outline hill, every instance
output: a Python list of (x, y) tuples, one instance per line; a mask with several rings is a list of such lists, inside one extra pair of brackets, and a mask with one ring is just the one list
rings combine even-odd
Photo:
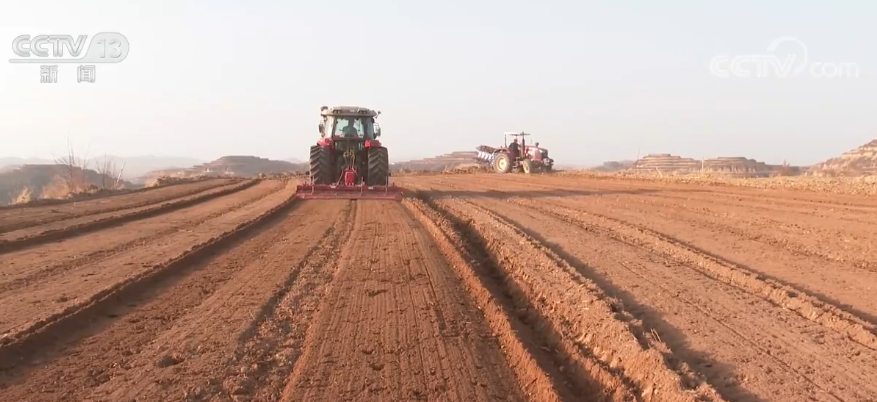
[(412, 170), (441, 171), (463, 165), (472, 165), (477, 163), (476, 159), (477, 151), (457, 151), (429, 158), (392, 163), (391, 170), (399, 170), (403, 169)]
[(186, 177), (204, 175), (247, 177), (253, 177), (263, 174), (281, 173), (306, 171), (308, 168), (306, 164), (299, 164), (278, 160), (274, 160), (252, 156), (233, 156), (224, 156), (213, 161), (199, 164), (185, 168), (161, 169), (152, 171), (135, 179), (135, 183), (143, 183), (153, 178), (162, 176), (179, 177)]
[(111, 156), (110, 158), (114, 159), (120, 168), (124, 162), (125, 166), (123, 174), (123, 178), (130, 179), (144, 175), (151, 171), (166, 169), (183, 168), (205, 162), (197, 158), (170, 156), (147, 156), (119, 157)]
[[(203, 161), (195, 158), (168, 156), (139, 156), (127, 157), (107, 155), (108, 159), (114, 161), (117, 167), (121, 168), (124, 163), (124, 167), (122, 174), (123, 179), (129, 179), (144, 175), (151, 171), (167, 169), (178, 169), (202, 163)], [(0, 169), (25, 165), (52, 165), (56, 163), (53, 159), (34, 158), (0, 157)], [(105, 157), (102, 154), (91, 159), (88, 167), (94, 167), (97, 160), (101, 160)]]
[[(32, 201), (38, 199), (61, 199), (68, 198), (71, 194), (95, 192), (104, 189), (111, 190), (114, 186), (115, 178), (102, 174), (90, 169), (68, 168), (67, 166), (54, 164), (39, 164), (37, 165), (7, 166), (0, 171), (0, 205)], [(115, 189), (137, 187), (131, 183), (122, 181)]]
[(813, 166), (808, 170), (807, 174), (815, 176), (854, 176), (877, 175), (877, 138), (861, 146), (846, 152), (837, 157), (829, 159)]
[(669, 174), (689, 174), (702, 172), (729, 176), (744, 177), (763, 177), (781, 174), (798, 174), (800, 168), (783, 165), (772, 165), (762, 162), (742, 157), (720, 157), (698, 160), (667, 154), (649, 154), (635, 161), (606, 162), (601, 166), (592, 169), (599, 171), (617, 171), (626, 170), (635, 172)]

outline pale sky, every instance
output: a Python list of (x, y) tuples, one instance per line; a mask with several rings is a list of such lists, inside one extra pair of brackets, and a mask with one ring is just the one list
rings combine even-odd
[[(0, 41), (5, 42), (0, 89), (0, 156), (47, 157), (63, 152), (68, 131), (78, 149), (90, 146), (91, 154), (191, 156), (206, 160), (229, 154), (306, 159), (308, 147), (318, 139), (317, 126), (320, 105), (356, 104), (381, 110), (382, 138), (395, 161), (502, 143), (504, 131), (527, 131), (551, 151), (557, 163), (587, 163), (636, 158), (637, 153), (671, 153), (689, 157), (744, 156), (772, 163), (812, 164), (877, 138), (877, 68), (877, 1), (740, 0), (729, 2), (695, 0), (639, 1), (459, 1), (334, 0), (330, 1), (166, 1), (7, 0), (0, 2)], [(76, 64), (59, 64), (58, 84), (40, 84), (40, 64), (11, 64), (13, 40), (18, 35), (64, 34), (93, 36), (100, 32), (120, 32), (130, 41), (130, 53), (122, 63), (96, 65), (96, 83), (76, 83)], [(711, 60), (718, 55), (756, 55), (801, 56), (805, 45), (809, 64), (797, 77), (719, 78), (710, 71)], [(813, 63), (828, 63), (847, 72), (855, 62), (859, 77), (815, 77)], [(773, 52), (766, 50), (773, 40), (787, 36), (796, 37)]]

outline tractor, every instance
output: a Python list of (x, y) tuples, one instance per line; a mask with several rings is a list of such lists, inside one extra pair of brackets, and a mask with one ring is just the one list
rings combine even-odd
[(320, 139), (310, 147), (309, 174), (309, 183), (297, 186), (296, 197), (306, 199), (366, 199), (401, 200), (401, 189), (390, 183), (388, 151), (377, 138), (381, 136), (380, 126), (375, 120), (381, 112), (357, 106), (322, 106), (319, 127)]
[[(519, 133), (511, 133), (507, 132), (505, 135), (505, 145), (499, 149), (484, 145), (477, 147), (478, 152), (476, 159), (483, 163), (489, 163), (497, 173), (522, 172), (527, 174), (535, 172), (550, 172), (553, 168), (554, 161), (548, 155), (548, 151), (545, 147), (540, 147), (538, 142), (533, 146), (528, 146), (524, 137), (532, 135), (523, 132)], [(520, 137), (519, 150), (519, 156), (513, 157), (508, 145), (508, 137), (515, 137), (515, 143)]]

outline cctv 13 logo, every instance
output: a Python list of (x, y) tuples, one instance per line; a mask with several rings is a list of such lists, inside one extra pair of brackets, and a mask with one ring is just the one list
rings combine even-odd
[[(28, 35), (20, 35), (13, 40), (12, 47), (13, 51), (19, 58), (9, 59), (10, 63), (112, 63), (119, 63), (127, 57), (130, 49), (130, 44), (125, 36), (116, 32), (101, 32), (92, 37), (85, 54), (81, 56), (87, 35), (80, 35), (74, 40), (73, 35), (39, 35), (32, 37)], [(64, 58), (65, 50), (74, 58)]]

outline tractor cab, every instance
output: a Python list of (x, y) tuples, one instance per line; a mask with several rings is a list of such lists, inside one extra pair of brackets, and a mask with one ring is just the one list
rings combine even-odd
[(381, 112), (361, 111), (357, 110), (350, 113), (330, 113), (324, 114), (319, 126), (319, 130), (321, 137), (325, 138), (327, 134), (332, 138), (374, 140), (380, 136), (380, 126), (376, 123), (375, 118)]
[(331, 140), (344, 139), (376, 140), (381, 134), (380, 127), (375, 118), (380, 115), (380, 111), (373, 111), (369, 109), (357, 107), (344, 107), (342, 106), (330, 108), (324, 106), (321, 110), (321, 120), (319, 124), (319, 131), (320, 135), (323, 139), (330, 138)]
[(320, 146), (330, 146), (335, 151), (341, 153), (349, 150), (353, 152), (359, 153), (370, 147), (380, 147), (381, 143), (377, 138), (381, 136), (380, 128), (375, 119), (381, 112), (354, 106), (344, 106), (328, 107), (324, 106), (321, 110), (321, 120), (319, 124), (319, 131), (321, 139), (316, 144)]

